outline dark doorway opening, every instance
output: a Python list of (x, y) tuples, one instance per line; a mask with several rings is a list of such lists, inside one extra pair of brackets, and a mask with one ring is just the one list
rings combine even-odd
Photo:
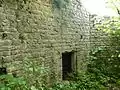
[(69, 78), (69, 74), (72, 73), (72, 57), (73, 55), (72, 54), (74, 53), (70, 52), (66, 52), (68, 53), (62, 53), (62, 79), (64, 80), (68, 80)]
[(7, 71), (5, 67), (0, 67), (0, 75), (8, 74), (7, 73)]

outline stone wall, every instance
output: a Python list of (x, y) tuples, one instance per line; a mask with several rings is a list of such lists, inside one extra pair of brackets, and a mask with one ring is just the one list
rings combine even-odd
[(48, 0), (42, 1), (44, 0), (1, 0), (0, 3), (0, 36), (0, 67), (6, 67), (8, 73), (15, 73), (18, 75), (23, 75), (27, 72), (24, 72), (25, 66), (27, 62), (30, 65), (31, 61), (35, 66), (39, 66), (48, 67), (49, 70), (48, 81), (53, 80), (53, 78), (58, 81), (63, 79), (62, 78), (62, 53), (67, 52), (74, 52), (75, 54), (75, 59), (77, 64), (75, 65), (77, 70), (81, 70), (85, 69), (85, 63), (84, 63), (88, 55), (89, 49), (89, 41), (90, 29), (89, 14), (81, 4), (79, 0), (71, 0), (67, 6), (58, 7), (54, 7), (53, 2), (54, 1)]
[(100, 30), (96, 27), (99, 25), (100, 25), (106, 21), (110, 19), (110, 17), (104, 16), (90, 15), (90, 22), (91, 20), (90, 27), (91, 27), (90, 34), (90, 47), (91, 49), (99, 47), (104, 47), (109, 46), (110, 42), (110, 38), (109, 38), (107, 33), (106, 33), (102, 30)]

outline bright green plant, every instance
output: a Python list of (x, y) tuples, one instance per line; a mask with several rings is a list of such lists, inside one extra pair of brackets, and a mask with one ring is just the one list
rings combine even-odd
[(118, 82), (120, 75), (120, 70), (119, 72), (120, 68), (120, 42), (119, 38), (120, 40), (120, 17), (114, 17), (110, 18), (108, 20), (104, 21), (101, 23), (97, 25), (96, 26), (97, 29), (105, 33), (107, 36), (104, 37), (108, 38), (108, 41), (105, 41), (109, 43), (105, 44), (104, 42), (104, 46), (98, 47), (95, 48), (91, 50), (90, 57), (90, 63), (88, 65), (88, 71), (92, 73), (94, 73), (98, 76), (102, 77), (102, 79), (104, 75), (107, 79), (108, 78), (106, 82), (108, 87), (112, 87), (110, 86), (108, 85), (114, 85), (113, 87), (117, 87), (115, 86), (119, 84), (119, 80)]
[[(79, 72), (81, 73), (77, 73), (76, 76), (74, 73), (73, 78), (70, 79), (72, 80), (65, 83), (58, 83), (53, 86), (50, 90), (107, 90), (105, 86), (102, 84), (101, 83), (99, 79), (98, 81), (98, 78), (95, 74), (83, 72)], [(103, 78), (102, 80), (104, 81)]]
[[(103, 30), (103, 32), (108, 34), (109, 35), (105, 38), (109, 38), (109, 47), (107, 44), (106, 47), (103, 53), (106, 53), (102, 56), (104, 56), (104, 62), (105, 60), (104, 65), (105, 63), (110, 70), (109, 71), (109, 72), (113, 71), (112, 72), (111, 74), (116, 76), (119, 77), (120, 75), (119, 76), (120, 71), (119, 73), (120, 65), (120, 60), (119, 62), (120, 58), (120, 39), (119, 41), (120, 37), (120, 21), (119, 23), (120, 18), (118, 17), (114, 17), (116, 18), (112, 18), (106, 21), (100, 25), (97, 25), (97, 27), (99, 30)], [(103, 62), (103, 58), (101, 58), (102, 60)]]
[(23, 60), (23, 68), (24, 74), (23, 72), (23, 77), (18, 77), (11, 74), (5, 75), (1, 75), (0, 78), (0, 90), (47, 90), (47, 85), (46, 80), (49, 73), (49, 72), (48, 68), (42, 65), (38, 65), (33, 61), (35, 60), (31, 60), (26, 58)]
[(19, 77), (13, 77), (13, 75), (1, 75), (0, 78), (0, 90), (29, 90), (28, 86), (27, 85), (25, 80), (23, 79), (25, 78)]
[(44, 65), (36, 65), (39, 63), (33, 62), (35, 61), (27, 58), (26, 57), (23, 61), (23, 69), (25, 73), (24, 76), (28, 83), (29, 83), (29, 87), (39, 89), (37, 90), (42, 90), (47, 87), (47, 78), (49, 75), (49, 67), (45, 67)]

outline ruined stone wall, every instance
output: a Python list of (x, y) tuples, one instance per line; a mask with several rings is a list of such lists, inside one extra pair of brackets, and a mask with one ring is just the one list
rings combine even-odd
[[(79, 0), (71, 0), (69, 4), (65, 7), (54, 7), (53, 2), (49, 0), (44, 0), (46, 1), (40, 0), (3, 0), (1, 1), (0, 2), (0, 52), (0, 67), (6, 67), (8, 73), (15, 73), (24, 75), (27, 72), (24, 72), (25, 67), (26, 63), (30, 65), (31, 65), (31, 63), (39, 67), (39, 66), (48, 67), (49, 71), (49, 77), (47, 80), (49, 81), (53, 79), (56, 81), (61, 80), (62, 74), (62, 53), (67, 52), (73, 52), (75, 53), (76, 67), (77, 70), (81, 70), (85, 69), (84, 61), (85, 61), (88, 55), (89, 47), (89, 33), (90, 29), (89, 22), (89, 14), (84, 8)], [(33, 79), (32, 77), (29, 78)]]
[(99, 47), (104, 47), (109, 46), (110, 42), (110, 37), (109, 39), (107, 32), (106, 34), (103, 30), (99, 30), (97, 27), (97, 25), (102, 25), (100, 24), (105, 23), (103, 22), (110, 19), (110, 17), (104, 16), (90, 15), (90, 23), (91, 21), (90, 26), (91, 27), (90, 34), (90, 45), (91, 49)]

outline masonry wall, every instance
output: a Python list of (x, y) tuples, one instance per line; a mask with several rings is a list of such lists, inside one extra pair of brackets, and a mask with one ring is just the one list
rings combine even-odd
[[(87, 58), (89, 50), (89, 33), (90, 29), (89, 14), (84, 8), (79, 0), (71, 0), (67, 6), (64, 5), (64, 4), (59, 7), (55, 7), (54, 2), (55, 1), (45, 0), (46, 1), (40, 0), (16, 0), (18, 1), (12, 0), (3, 0), (5, 1), (0, 1), (0, 53), (0, 67), (6, 67), (8, 73), (14, 73), (17, 75), (28, 76), (31, 82), (31, 80), (35, 81), (35, 78), (32, 77), (38, 77), (39, 80), (39, 74), (32, 75), (28, 74), (27, 75), (26, 69), (31, 70), (32, 65), (33, 65), (37, 66), (34, 68), (43, 67), (47, 67), (48, 71), (47, 72), (48, 75), (46, 79), (49, 82), (62, 80), (62, 53), (67, 52), (73, 52), (75, 53), (76, 67), (77, 70), (83, 70), (87, 67), (85, 67), (85, 62)], [(32, 73), (32, 71), (36, 72), (35, 69), (28, 73)], [(66, 3), (68, 2), (63, 1)]]
[(98, 30), (96, 26), (99, 25), (101, 25), (105, 20), (109, 20), (111, 18), (106, 16), (102, 17), (101, 15), (101, 17), (96, 15), (90, 15), (90, 22), (91, 20), (90, 27), (91, 27), (90, 34), (90, 45), (91, 49), (101, 47), (105, 47), (109, 46), (109, 45), (111, 41), (109, 37), (108, 38), (108, 34), (101, 30)]

